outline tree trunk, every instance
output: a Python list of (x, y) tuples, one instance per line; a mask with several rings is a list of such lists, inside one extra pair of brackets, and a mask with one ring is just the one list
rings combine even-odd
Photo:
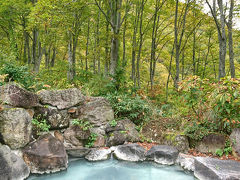
[(235, 78), (235, 71), (234, 58), (233, 43), (232, 25), (233, 23), (233, 12), (234, 4), (234, 0), (231, 0), (231, 3), (229, 13), (229, 20), (227, 24), (228, 30), (228, 37), (229, 55), (230, 70), (231, 72), (231, 78)]
[(54, 46), (53, 51), (51, 62), (51, 67), (54, 67), (55, 63), (56, 53), (56, 48)]
[(88, 61), (89, 47), (89, 42), (90, 36), (89, 38), (90, 32), (90, 19), (89, 17), (88, 22), (87, 37), (86, 48), (85, 57), (86, 55), (85, 60), (85, 70), (88, 71)]

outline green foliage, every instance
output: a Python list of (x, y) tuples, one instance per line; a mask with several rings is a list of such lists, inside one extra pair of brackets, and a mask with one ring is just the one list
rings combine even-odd
[[(24, 66), (18, 65), (14, 63), (6, 62), (2, 67), (0, 71), (0, 75), (6, 75), (5, 79), (4, 77), (4, 82), (15, 82), (21, 85), (25, 88), (29, 90), (38, 90), (43, 88), (42, 83), (37, 82), (34, 75), (33, 74), (29, 72), (29, 70), (27, 66)], [(2, 82), (0, 82), (0, 85), (4, 83)]]
[(40, 132), (49, 132), (50, 125), (48, 125), (45, 119), (41, 120), (38, 118), (34, 118), (32, 121), (33, 126), (37, 133), (37, 135), (40, 135)]
[(87, 144), (84, 146), (89, 148), (93, 147), (94, 144), (98, 136), (97, 134), (93, 133), (92, 132), (89, 138), (88, 137)]
[(216, 155), (220, 156), (219, 157), (223, 156), (224, 153), (226, 156), (227, 156), (232, 153), (232, 146), (230, 140), (228, 140), (225, 142), (225, 146), (224, 149), (217, 149), (216, 151)]
[(119, 94), (115, 93), (113, 94), (109, 94), (106, 96), (109, 101), (111, 104), (114, 110), (115, 114), (117, 118), (123, 118), (125, 117), (129, 119), (135, 123), (135, 124), (139, 125), (150, 119), (152, 112), (152, 110), (148, 102), (142, 99), (141, 98), (140, 96), (136, 95), (137, 96), (132, 96), (128, 94)]
[(224, 153), (222, 149), (217, 149), (215, 153), (216, 153), (217, 156), (221, 157), (223, 154)]
[(117, 124), (117, 122), (114, 118), (111, 122), (110, 120), (110, 123), (109, 123), (111, 127), (115, 127)]
[(72, 122), (72, 124), (76, 126), (80, 126), (84, 131), (89, 130), (91, 127), (92, 129), (92, 126), (89, 121), (82, 120), (76, 119), (75, 118)]
[[(230, 134), (233, 128), (239, 127), (240, 123), (240, 95), (240, 86), (239, 88), (240, 81), (237, 79), (231, 79), (229, 78), (223, 79), (217, 83), (213, 83), (206, 79), (203, 80), (196, 76), (187, 79), (180, 84), (179, 91), (184, 99), (190, 115), (189, 117), (192, 121), (189, 121), (185, 130), (185, 134), (191, 138), (196, 140), (200, 140), (204, 136), (212, 132), (216, 132)], [(206, 117), (208, 113), (212, 117)]]
[(208, 135), (211, 131), (208, 127), (208, 125), (204, 126), (204, 124), (198, 124), (194, 121), (192, 124), (187, 126), (184, 131), (184, 134), (194, 140), (198, 140), (197, 141), (201, 140), (204, 136)]

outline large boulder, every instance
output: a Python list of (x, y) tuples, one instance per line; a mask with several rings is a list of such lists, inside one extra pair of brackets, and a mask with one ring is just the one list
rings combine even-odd
[(107, 143), (106, 145), (109, 147), (113, 146), (120, 145), (124, 144), (127, 140), (127, 136), (126, 131), (116, 131), (112, 132), (108, 134)]
[(68, 154), (69, 155), (73, 157), (80, 158), (85, 157), (91, 150), (88, 148), (84, 147), (81, 147), (77, 148), (70, 148), (66, 149), (66, 150)]
[(10, 150), (11, 149), (7, 146), (0, 145), (0, 179), (3, 180), (22, 180), (28, 177), (30, 173), (30, 171), (28, 167), (22, 159)]
[(240, 179), (240, 170), (239, 172), (240, 167), (240, 163), (236, 161), (228, 160), (223, 160), (215, 159), (207, 157), (199, 157), (195, 158), (195, 168), (194, 173), (195, 177), (196, 177), (201, 180), (235, 180)]
[(110, 157), (111, 151), (110, 149), (93, 149), (85, 156), (85, 160), (86, 159), (89, 161), (99, 161), (106, 160)]
[(12, 84), (11, 83), (1, 86), (0, 87), (0, 101), (4, 102), (3, 103), (3, 104), (7, 104), (15, 107), (19, 107), (29, 109), (34, 107), (39, 106), (39, 103), (37, 95), (24, 89), (20, 87), (16, 84)]
[(68, 164), (68, 157), (65, 149), (63, 143), (54, 137), (50, 134), (46, 134), (44, 135), (39, 137), (36, 141), (31, 143), (26, 147), (23, 150), (23, 158), (24, 160), (30, 168), (32, 173), (37, 173), (42, 174), (44, 173), (55, 172), (66, 169)]
[(39, 119), (45, 119), (50, 126), (51, 129), (60, 129), (65, 128), (69, 126), (70, 115), (69, 115), (67, 110), (59, 110), (55, 107), (50, 106), (46, 105), (48, 106), (40, 107), (35, 108), (35, 111), (34, 118)]
[(179, 150), (177, 151), (183, 152), (187, 152), (189, 148), (189, 143), (188, 138), (184, 135), (168, 132), (163, 135), (163, 144), (173, 146), (177, 148)]
[(156, 161), (154, 162), (162, 164), (167, 165), (173, 165), (175, 163), (179, 153), (177, 149), (174, 147), (166, 145), (155, 145), (157, 146), (153, 146), (146, 154), (146, 158), (149, 160)]
[(66, 148), (72, 148), (83, 147), (85, 143), (89, 138), (91, 134), (89, 129), (85, 130), (83, 130), (83, 128), (77, 125), (72, 125), (64, 131), (64, 136), (65, 142), (64, 144)]
[(144, 148), (137, 144), (128, 144), (124, 145), (121, 145), (116, 147), (113, 154), (116, 158), (120, 160), (136, 162), (139, 161), (144, 161), (145, 159), (145, 154), (146, 150)]
[(84, 100), (85, 100), (84, 97), (79, 89), (75, 88), (71, 88), (73, 89), (55, 90), (42, 90), (37, 93), (41, 103), (45, 105), (49, 105), (54, 106), (61, 110), (63, 109), (67, 109), (80, 104), (83, 104)]
[(237, 155), (238, 156), (240, 157), (240, 128), (236, 128), (238, 129), (234, 129), (231, 134), (230, 137), (231, 143), (232, 141), (232, 146), (234, 151)]
[(106, 130), (105, 130), (108, 136), (107, 141), (107, 146), (114, 146), (123, 144), (126, 142), (136, 142), (140, 141), (140, 136), (137, 130), (136, 131), (136, 126), (133, 122), (128, 119), (124, 119), (124, 120), (117, 121), (117, 123), (115, 126), (111, 125), (111, 122), (107, 124)]
[(220, 134), (210, 134), (206, 136), (201, 140), (202, 141), (197, 142), (195, 149), (200, 152), (203, 153), (207, 153), (211, 152), (211, 153), (215, 154), (217, 149), (224, 149), (225, 145), (225, 139), (224, 135)]
[(112, 121), (114, 118), (114, 113), (112, 108), (108, 101), (105, 98), (101, 97), (91, 97), (88, 102), (81, 107), (80, 112), (81, 112), (79, 116), (78, 115), (78, 119), (82, 120), (87, 121), (94, 127), (91, 128), (91, 132), (100, 135), (105, 135), (105, 130), (108, 122)]
[(32, 131), (32, 118), (28, 111), (24, 109), (20, 108), (6, 108), (0, 112), (0, 139), (12, 149), (17, 149), (23, 147), (27, 144), (29, 143), (31, 137)]

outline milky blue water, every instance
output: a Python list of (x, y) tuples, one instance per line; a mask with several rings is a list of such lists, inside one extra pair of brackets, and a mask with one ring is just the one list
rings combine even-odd
[(114, 159), (98, 162), (89, 162), (83, 159), (79, 160), (70, 162), (67, 170), (58, 173), (46, 175), (38, 176), (32, 176), (27, 180), (194, 180), (193, 174), (186, 174), (180, 167), (176, 166), (164, 166), (160, 165), (150, 162), (134, 163), (123, 161), (118, 161)]

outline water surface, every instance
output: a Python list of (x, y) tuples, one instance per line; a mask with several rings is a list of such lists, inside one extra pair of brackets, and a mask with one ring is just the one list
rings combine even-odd
[(83, 159), (79, 160), (71, 161), (67, 170), (57, 173), (39, 176), (32, 176), (27, 180), (194, 180), (193, 174), (186, 174), (180, 167), (176, 166), (164, 166), (156, 164), (152, 162), (133, 163), (124, 161), (118, 161), (114, 159), (98, 162), (89, 162)]

